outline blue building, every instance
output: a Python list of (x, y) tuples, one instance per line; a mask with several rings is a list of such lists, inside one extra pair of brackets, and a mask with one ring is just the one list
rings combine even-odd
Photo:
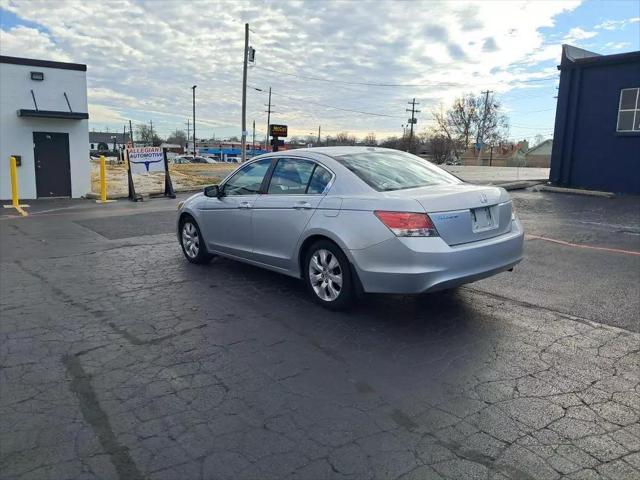
[(551, 161), (550, 182), (562, 186), (625, 193), (640, 194), (640, 51), (611, 55), (601, 55), (564, 44), (560, 67), (560, 77)]

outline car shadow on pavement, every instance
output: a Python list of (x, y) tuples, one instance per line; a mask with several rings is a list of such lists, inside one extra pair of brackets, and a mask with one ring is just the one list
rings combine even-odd
[(243, 296), (243, 308), (253, 304), (264, 312), (263, 317), (306, 339), (317, 347), (341, 357), (349, 363), (356, 362), (364, 366), (374, 356), (379, 357), (379, 362), (392, 366), (390, 370), (407, 378), (406, 371), (418, 365), (431, 364), (432, 370), (440, 371), (443, 366), (449, 368), (455, 363), (474, 365), (490, 351), (504, 332), (501, 324), (491, 317), (491, 312), (462, 289), (419, 295), (388, 295), (366, 294), (347, 311), (331, 311), (313, 303), (302, 281), (245, 264), (219, 258), (202, 271), (207, 279), (217, 285), (219, 278), (239, 277), (245, 279), (246, 290)]

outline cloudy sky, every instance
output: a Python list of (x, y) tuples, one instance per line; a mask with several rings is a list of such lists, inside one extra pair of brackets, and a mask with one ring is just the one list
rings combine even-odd
[(605, 54), (640, 50), (640, 1), (499, 1), (495, 2), (311, 1), (221, 1), (134, 0), (36, 1), (0, 0), (0, 54), (88, 64), (90, 126), (100, 131), (106, 127), (120, 131), (129, 118), (135, 123), (152, 121), (162, 136), (183, 128), (191, 112), (191, 86), (197, 84), (197, 137), (240, 135), (242, 68), (245, 21), (250, 24), (250, 43), (256, 50), (256, 61), (248, 73), (248, 127), (255, 120), (258, 139), (265, 135), (267, 91), (272, 86), (273, 122), (288, 124), (293, 134), (304, 136), (322, 127), (323, 135), (346, 131), (361, 137), (372, 131), (380, 138), (400, 134), (407, 119), (407, 102), (414, 98), (419, 102), (418, 131), (429, 126), (431, 112), (463, 92), (495, 91), (511, 121), (510, 136), (515, 139), (552, 135), (561, 44), (567, 43)]

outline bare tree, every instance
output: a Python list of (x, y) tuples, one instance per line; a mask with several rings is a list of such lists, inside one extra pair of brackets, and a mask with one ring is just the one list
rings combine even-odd
[(182, 146), (186, 144), (187, 140), (187, 138), (186, 133), (182, 130), (180, 130), (176, 129), (172, 134), (167, 137), (167, 143), (182, 145)]
[(374, 132), (370, 132), (370, 133), (366, 135), (363, 141), (364, 144), (368, 146), (377, 146), (377, 141), (376, 136)]
[(334, 140), (334, 144), (337, 145), (355, 145), (357, 140), (355, 136), (351, 135), (347, 132), (341, 132), (336, 135), (336, 136)]
[(380, 142), (380, 146), (384, 148), (401, 149), (402, 145), (402, 138), (396, 136), (392, 136), (385, 139)]
[(433, 160), (437, 164), (441, 164), (446, 162), (454, 154), (456, 150), (455, 146), (456, 142), (445, 135), (441, 133), (435, 133), (430, 136), (429, 139), (430, 150)]
[(473, 130), (475, 131), (476, 141), (480, 142), (484, 145), (495, 145), (505, 140), (508, 134), (509, 126), (508, 118), (500, 112), (501, 104), (493, 95), (485, 97), (486, 101), (480, 97), (482, 110), (479, 110), (474, 123)]
[(500, 112), (501, 103), (494, 97), (489, 96), (485, 106), (485, 97), (472, 94), (466, 94), (454, 101), (450, 108), (446, 109), (441, 108), (432, 114), (435, 124), (433, 135), (446, 137), (450, 141), (449, 145), (456, 150), (463, 149), (465, 150), (472, 146), (470, 142), (481, 140), (483, 144), (495, 145), (505, 138), (508, 132), (508, 118)]
[(139, 139), (144, 143), (153, 146), (160, 146), (162, 142), (162, 138), (160, 138), (154, 131), (153, 133), (150, 126), (146, 124), (136, 124), (136, 134)]
[(479, 104), (480, 100), (472, 94), (468, 94), (455, 100), (450, 108), (446, 110), (441, 106), (439, 111), (434, 112), (432, 115), (436, 125), (435, 129), (438, 133), (443, 135), (450, 139), (461, 143), (463, 148), (469, 148), (470, 141), (473, 135), (473, 127), (477, 119)]
[(400, 137), (396, 136), (391, 136), (380, 142), (379, 146), (386, 148), (397, 149), (397, 150), (417, 152), (422, 150), (421, 145), (423, 142), (419, 135), (414, 135), (412, 146), (410, 143), (409, 135), (404, 135)]

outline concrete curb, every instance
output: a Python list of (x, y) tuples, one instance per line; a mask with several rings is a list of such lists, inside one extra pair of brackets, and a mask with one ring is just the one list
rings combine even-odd
[(524, 189), (544, 183), (547, 180), (532, 180), (530, 181), (522, 181), (510, 182), (499, 184), (495, 184), (494, 186), (503, 188), (508, 191)]
[[(174, 189), (176, 194), (181, 193), (194, 193), (202, 191), (204, 187), (200, 188), (180, 189)], [(120, 194), (108, 195), (106, 199), (110, 200), (128, 199), (128, 194)], [(96, 200), (100, 198), (100, 194), (92, 192), (85, 194), (84, 198), (92, 200)], [(150, 196), (147, 194), (143, 194), (143, 196)]]
[(548, 185), (541, 185), (535, 188), (536, 191), (542, 191), (558, 193), (573, 194), (581, 195), (602, 197), (607, 198), (614, 198), (617, 196), (611, 192), (598, 191), (594, 190), (587, 190), (571, 188), (560, 187)]

